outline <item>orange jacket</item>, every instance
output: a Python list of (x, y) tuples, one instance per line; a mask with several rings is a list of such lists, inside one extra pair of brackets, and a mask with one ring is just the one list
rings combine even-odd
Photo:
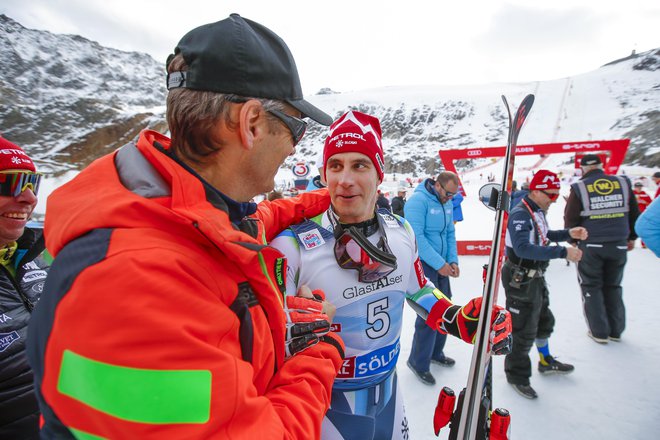
[(332, 332), (324, 341), (284, 361), (285, 317), (282, 307), (286, 262), (278, 251), (263, 244), (263, 239), (272, 239), (282, 228), (328, 209), (329, 199), (326, 191), (309, 192), (300, 198), (261, 203), (255, 217), (260, 233), (258, 240), (234, 228), (222, 206), (214, 206), (208, 201), (202, 182), (157, 148), (168, 149), (169, 139), (155, 132), (143, 131), (136, 145), (132, 144), (98, 160), (49, 197), (45, 229), (48, 249), (56, 256), (39, 307), (30, 324), (29, 355), (45, 420), (44, 434), (48, 439), (69, 431), (103, 438), (220, 439), (318, 438), (322, 419), (329, 404), (333, 380), (342, 362), (343, 344)]

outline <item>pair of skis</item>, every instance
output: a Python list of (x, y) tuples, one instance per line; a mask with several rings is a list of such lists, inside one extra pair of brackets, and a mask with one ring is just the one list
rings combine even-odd
[(483, 296), (480, 315), (467, 384), (459, 396), (458, 405), (454, 411), (456, 396), (450, 388), (444, 387), (440, 394), (434, 420), (434, 428), (437, 436), (442, 427), (451, 421), (449, 440), (507, 440), (510, 420), (508, 411), (499, 408), (491, 412), (492, 392), (492, 364), (489, 340), (493, 305), (497, 303), (497, 296), (504, 253), (505, 238), (515, 161), (515, 153), (518, 136), (534, 102), (534, 95), (530, 94), (523, 99), (513, 119), (507, 100), (502, 96), (509, 117), (509, 129), (502, 183), (500, 191), (493, 190), (490, 200), (496, 212), (496, 218), (492, 244), (488, 265), (484, 266), (485, 274)]

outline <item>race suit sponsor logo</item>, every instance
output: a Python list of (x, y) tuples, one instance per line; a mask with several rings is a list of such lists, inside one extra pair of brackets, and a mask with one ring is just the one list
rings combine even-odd
[(358, 285), (346, 288), (343, 292), (343, 297), (347, 299), (351, 299), (370, 293), (375, 292), (380, 289), (402, 282), (403, 275), (398, 275), (393, 277), (384, 277), (372, 283), (364, 285)]
[(384, 373), (390, 371), (396, 364), (400, 350), (400, 345), (398, 340), (394, 344), (377, 349), (364, 355), (345, 358), (337, 376), (339, 379), (358, 378), (362, 378)]
[(426, 278), (424, 274), (423, 267), (420, 258), (418, 257), (415, 262), (414, 264), (415, 272), (417, 279), (420, 290), (426, 283)]
[(307, 250), (316, 248), (321, 245), (325, 243), (325, 241), (317, 229), (312, 230), (298, 234), (300, 241)]
[(387, 214), (383, 214), (382, 217), (385, 223), (388, 228), (396, 228), (400, 227), (400, 223), (391, 215)]
[(275, 275), (276, 283), (281, 293), (285, 294), (285, 274), (287, 269), (286, 260), (285, 258), (278, 258), (275, 260), (275, 264), (274, 271)]

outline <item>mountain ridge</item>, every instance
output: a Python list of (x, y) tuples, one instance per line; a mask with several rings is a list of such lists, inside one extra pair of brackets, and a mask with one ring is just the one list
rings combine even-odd
[[(537, 95), (537, 103), (529, 119), (521, 142), (540, 143), (628, 137), (632, 141), (626, 163), (660, 167), (660, 50), (656, 49), (610, 62), (593, 72), (555, 80), (526, 83), (496, 83), (474, 86), (429, 86), (389, 87), (341, 93), (322, 88), (318, 94), (305, 98), (335, 117), (352, 108), (380, 117), (386, 149), (386, 172), (432, 174), (441, 166), (437, 152), (442, 148), (503, 145), (506, 134), (506, 115), (499, 96), (504, 93), (514, 104), (529, 92)], [(111, 49), (78, 35), (64, 35), (26, 28), (5, 15), (0, 15), (0, 55), (6, 62), (5, 80), (0, 86), (0, 133), (22, 146), (32, 155), (42, 171), (55, 176), (84, 168), (95, 159), (122, 146), (146, 127), (166, 133), (167, 127), (164, 117), (166, 96), (164, 66), (147, 54)], [(311, 121), (305, 137), (284, 166), (289, 166), (298, 161), (315, 162), (328, 129)]]

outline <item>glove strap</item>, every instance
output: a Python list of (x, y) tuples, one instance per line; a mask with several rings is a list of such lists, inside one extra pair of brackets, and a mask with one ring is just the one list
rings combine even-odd
[(433, 306), (430, 311), (426, 321), (427, 325), (443, 334), (447, 334), (444, 324), (444, 318), (445, 312), (453, 306), (452, 302), (438, 289), (434, 289), (433, 293), (438, 300)]

